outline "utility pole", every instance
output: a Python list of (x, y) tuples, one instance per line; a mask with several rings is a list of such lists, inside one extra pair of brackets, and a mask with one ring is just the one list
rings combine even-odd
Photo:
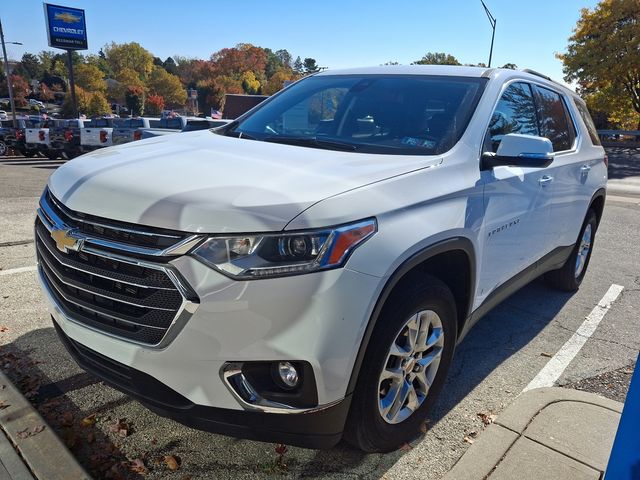
[(484, 9), (486, 13), (492, 28), (492, 34), (490, 52), (489, 56), (488, 67), (491, 67), (492, 56), (494, 41), (495, 32), (497, 20), (496, 19), (491, 13), (485, 4), (483, 0), (480, 0)]
[[(0, 38), (2, 45), (5, 72), (9, 95), (12, 113), (13, 121), (13, 127), (17, 129), (16, 113), (15, 102), (13, 92), (13, 86), (10, 77), (10, 73), (8, 60), (6, 50), (4, 35), (1, 20), (0, 21)], [(22, 45), (22, 43), (16, 42), (7, 42), (9, 43), (18, 45)]]

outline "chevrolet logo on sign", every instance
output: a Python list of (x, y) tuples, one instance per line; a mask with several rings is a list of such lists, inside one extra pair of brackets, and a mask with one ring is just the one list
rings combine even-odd
[(68, 12), (63, 12), (65, 13), (56, 13), (54, 17), (56, 19), (54, 20), (59, 20), (65, 23), (78, 23), (82, 18), (82, 17), (75, 15), (72, 14)]
[(78, 251), (82, 245), (82, 240), (70, 236), (71, 229), (55, 229), (51, 231), (51, 238), (55, 241), (57, 249), (63, 253), (67, 253), (70, 251)]

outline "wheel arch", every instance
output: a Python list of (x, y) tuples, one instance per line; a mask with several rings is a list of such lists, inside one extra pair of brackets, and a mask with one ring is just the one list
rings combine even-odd
[(456, 301), (457, 317), (457, 332), (459, 336), (471, 312), (476, 281), (476, 267), (475, 250), (472, 242), (466, 237), (454, 237), (436, 243), (416, 253), (406, 260), (390, 275), (377, 300), (364, 332), (352, 371), (346, 394), (351, 394), (355, 389), (361, 366), (368, 347), (370, 339), (387, 300), (396, 288), (400, 287), (404, 281), (414, 279), (421, 274), (429, 274), (435, 276), (446, 284), (452, 292)]
[(591, 200), (589, 205), (589, 209), (593, 209), (595, 211), (597, 220), (597, 225), (599, 225), (603, 212), (605, 203), (606, 195), (606, 189), (602, 188), (597, 190), (593, 196)]

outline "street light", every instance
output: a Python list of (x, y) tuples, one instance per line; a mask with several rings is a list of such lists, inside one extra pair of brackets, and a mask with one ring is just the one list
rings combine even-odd
[(493, 49), (495, 32), (496, 24), (497, 20), (496, 19), (491, 13), (485, 4), (483, 0), (480, 0), (484, 9), (486, 13), (493, 30), (492, 35), (490, 51), (489, 59), (488, 63), (488, 67), (491, 67), (492, 53)]
[(17, 129), (16, 114), (15, 103), (13, 93), (13, 86), (10, 78), (10, 74), (8, 61), (7, 56), (5, 43), (8, 43), (18, 45), (23, 45), (19, 42), (5, 42), (3, 30), (1, 20), (0, 21), (0, 38), (2, 45), (3, 54), (5, 71), (8, 88), (13, 120), (13, 127)]

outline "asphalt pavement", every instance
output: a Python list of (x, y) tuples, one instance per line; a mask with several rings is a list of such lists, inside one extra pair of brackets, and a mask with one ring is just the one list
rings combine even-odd
[(640, 265), (640, 199), (633, 187), (640, 177), (640, 151), (609, 151), (616, 186), (609, 194), (588, 273), (580, 290), (573, 295), (548, 289), (542, 281), (535, 281), (497, 307), (475, 326), (457, 351), (450, 375), (421, 437), (393, 453), (369, 456), (343, 445), (327, 451), (314, 451), (290, 447), (281, 459), (274, 445), (235, 439), (193, 430), (155, 415), (136, 402), (97, 381), (75, 365), (57, 339), (35, 280), (32, 224), (36, 203), (49, 174), (62, 161), (0, 159), (0, 363), (89, 472), (98, 478), (268, 478), (276, 474), (291, 477), (437, 479), (447, 473), (486, 428), (486, 417), (500, 416), (574, 334), (613, 283), (624, 287), (606, 315), (555, 384), (562, 385), (589, 385), (589, 380), (612, 372), (633, 369), (640, 346), (640, 275), (636, 266)]

